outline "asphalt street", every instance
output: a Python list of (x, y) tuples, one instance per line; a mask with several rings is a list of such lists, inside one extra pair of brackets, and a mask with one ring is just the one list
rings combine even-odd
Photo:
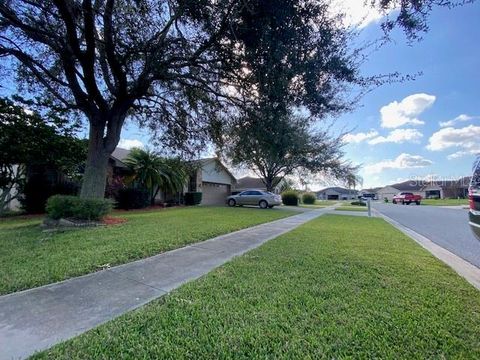
[(480, 268), (480, 241), (474, 236), (469, 227), (468, 222), (468, 210), (464, 209), (452, 209), (435, 206), (415, 205), (398, 205), (379, 203), (373, 203), (373, 208), (403, 225), (426, 237), (432, 241), (474, 265)]

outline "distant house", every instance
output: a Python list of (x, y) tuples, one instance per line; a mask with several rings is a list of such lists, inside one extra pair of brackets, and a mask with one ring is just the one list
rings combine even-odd
[(393, 196), (401, 192), (410, 192), (414, 194), (422, 196), (424, 198), (463, 198), (468, 196), (468, 186), (470, 177), (465, 177), (458, 180), (431, 180), (433, 181), (411, 180), (386, 186), (378, 190), (377, 193), (378, 198), (382, 200), (385, 199), (392, 200)]
[[(373, 188), (363, 189), (359, 191), (359, 196), (363, 196), (372, 198), (376, 199), (380, 198), (378, 196), (378, 191), (382, 188), (378, 187), (375, 187), (377, 188)], [(373, 198), (372, 196), (373, 194)]]
[(377, 191), (377, 197), (381, 200), (388, 199), (390, 202), (394, 196), (400, 192), (410, 192), (417, 195), (422, 195), (420, 196), (425, 197), (425, 193), (426, 192), (422, 191), (423, 185), (421, 181), (415, 181), (411, 180), (403, 182), (394, 184), (386, 186), (382, 188)]
[[(207, 205), (214, 205), (225, 204), (226, 198), (231, 194), (232, 186), (236, 183), (236, 179), (226, 167), (222, 164), (218, 158), (206, 158), (194, 161), (196, 168), (195, 173), (190, 176), (184, 188), (184, 192), (202, 192), (202, 204)], [(126, 149), (116, 148), (112, 154), (109, 160), (108, 179), (116, 175), (122, 176), (128, 172), (128, 168), (123, 161), (127, 158), (130, 151)], [(156, 202), (175, 202), (179, 200), (178, 197), (184, 194), (172, 194), (160, 191), (156, 198)]]
[[(238, 179), (236, 184), (233, 190), (236, 194), (237, 193), (250, 189), (254, 189), (258, 190), (267, 191), (267, 190), (266, 186), (261, 178), (251, 177), (250, 178), (249, 176)], [(283, 181), (282, 179), (274, 189), (273, 192), (277, 194), (280, 194)]]
[(317, 199), (322, 200), (350, 200), (357, 199), (358, 195), (358, 191), (352, 189), (348, 189), (340, 187), (330, 187), (316, 192)]

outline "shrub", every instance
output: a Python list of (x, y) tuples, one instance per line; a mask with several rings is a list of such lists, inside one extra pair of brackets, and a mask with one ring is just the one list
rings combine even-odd
[(366, 203), (362, 201), (353, 201), (352, 203), (351, 201), (351, 205), (362, 206), (366, 206)]
[(315, 204), (316, 198), (315, 194), (309, 193), (304, 193), (302, 197), (302, 202), (305, 204)]
[(185, 205), (197, 205), (201, 203), (202, 199), (202, 192), (187, 192), (186, 194), (185, 192), (184, 199)]
[(112, 210), (112, 201), (108, 199), (85, 199), (74, 196), (62, 195), (54, 195), (48, 199), (46, 207), (47, 215), (49, 218), (57, 220), (61, 218), (69, 218), (81, 220), (96, 221), (100, 220)]
[(126, 209), (124, 210), (135, 209), (139, 209), (144, 208), (149, 206), (151, 202), (150, 199), (150, 195), (148, 191), (144, 189), (132, 188), (122, 188), (118, 190), (117, 199), (117, 208)]
[(43, 176), (32, 176), (25, 184), (21, 190), (22, 194), (19, 200), (24, 211), (29, 214), (40, 213), (44, 213), (47, 200), (52, 196), (57, 194), (64, 195), (78, 195), (79, 185), (73, 182), (65, 182), (54, 184), (53, 185)]
[(282, 198), (282, 201), (284, 205), (293, 206), (298, 206), (299, 198), (299, 196), (297, 192), (292, 190), (287, 190), (289, 191), (286, 191), (281, 194)]

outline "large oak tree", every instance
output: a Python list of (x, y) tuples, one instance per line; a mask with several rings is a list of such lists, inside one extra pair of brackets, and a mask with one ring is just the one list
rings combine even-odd
[(166, 0), (162, 1), (146, 0), (7, 0), (0, 3), (0, 56), (6, 60), (1, 63), (6, 67), (16, 66), (17, 77), (31, 94), (39, 95), (42, 103), (83, 114), (89, 122), (89, 149), (81, 192), (82, 197), (101, 197), (104, 193), (108, 158), (119, 142), (122, 128), (127, 116), (137, 116), (142, 124), (148, 126), (154, 131), (160, 130), (165, 137), (180, 146), (185, 146), (194, 134), (194, 141), (208, 133), (210, 125), (216, 118), (224, 100), (230, 96), (225, 93), (223, 84), (235, 67), (235, 44), (225, 36), (237, 14), (245, 4), (234, 0)]

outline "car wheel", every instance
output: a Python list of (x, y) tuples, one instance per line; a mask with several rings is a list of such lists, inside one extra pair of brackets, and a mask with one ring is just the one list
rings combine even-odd
[(393, 204), (397, 204), (396, 200), (393, 200), (392, 202)]
[(405, 205), (405, 203), (402, 199), (401, 204), (404, 205)]
[(233, 199), (229, 199), (228, 204), (230, 207), (234, 207), (236, 205), (236, 201)]
[(265, 209), (269, 206), (268, 205), (267, 201), (263, 200), (262, 199), (259, 203), (259, 207), (263, 209)]

